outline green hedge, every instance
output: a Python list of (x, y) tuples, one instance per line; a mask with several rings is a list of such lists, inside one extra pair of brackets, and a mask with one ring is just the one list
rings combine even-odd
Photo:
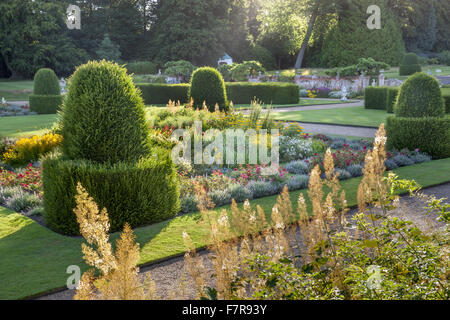
[(111, 225), (111, 232), (119, 231), (127, 221), (133, 228), (143, 225), (155, 223), (174, 217), (180, 211), (178, 179), (171, 160), (168, 156), (163, 160), (160, 156), (158, 160), (150, 158), (141, 161), (137, 164), (118, 163), (114, 164), (101, 164), (83, 160), (62, 160), (55, 156), (51, 156), (43, 161), (43, 175), (45, 218), (47, 224), (52, 230), (69, 235), (79, 235), (79, 226), (73, 211), (75, 204), (76, 187), (79, 181), (101, 208), (107, 209)]
[(30, 107), (30, 111), (39, 113), (40, 114), (56, 114), (63, 102), (63, 95), (30, 95), (29, 99)]
[[(236, 104), (250, 104), (255, 97), (264, 103), (281, 104), (295, 104), (299, 102), (299, 90), (298, 85), (286, 83), (226, 83), (228, 100)], [(141, 83), (136, 85), (142, 92), (143, 99), (147, 105), (158, 104), (166, 104), (170, 100), (184, 103), (188, 102), (188, 98), (189, 84), (177, 84), (173, 85), (165, 84), (146, 84)]]
[(172, 84), (174, 85), (164, 84), (142, 83), (136, 85), (142, 92), (142, 96), (144, 100), (146, 105), (157, 104), (167, 104), (171, 100), (177, 102), (184, 103), (188, 102), (188, 93), (190, 85), (188, 84)]
[(445, 94), (443, 97), (444, 99), (446, 111), (447, 114), (450, 114), (450, 95), (446, 96)]
[(47, 68), (43, 68), (38, 70), (34, 77), (33, 88), (33, 93), (36, 95), (61, 95), (61, 88), (59, 84), (59, 81), (55, 73), (52, 69)]
[(255, 98), (259, 101), (266, 104), (294, 104), (299, 103), (300, 96), (299, 95), (299, 88), (297, 85), (288, 83), (227, 83), (227, 87), (228, 99), (235, 104), (250, 104)]
[(373, 109), (386, 110), (387, 108), (387, 96), (388, 88), (386, 87), (367, 87), (365, 90), (365, 95), (364, 99), (365, 103), (365, 108), (368, 109)]
[(413, 118), (406, 118), (391, 116), (386, 121), (387, 145), (388, 149), (399, 149), (406, 148), (413, 150), (417, 148), (427, 153), (436, 159), (450, 157), (450, 117), (434, 118), (435, 117)]
[(396, 103), (398, 95), (400, 88), (398, 87), (388, 87), (387, 92), (387, 96), (386, 109), (388, 113), (394, 113), (394, 107)]
[(132, 73), (138, 75), (144, 75), (155, 74), (157, 73), (157, 69), (156, 65), (152, 62), (148, 61), (134, 61), (126, 64), (125, 67), (128, 71), (128, 73)]

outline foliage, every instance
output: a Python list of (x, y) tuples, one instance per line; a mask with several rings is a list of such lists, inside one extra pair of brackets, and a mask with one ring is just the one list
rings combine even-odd
[(450, 51), (448, 50), (441, 52), (438, 57), (440, 63), (445, 65), (450, 66)]
[(233, 65), (225, 64), (221, 64), (217, 69), (222, 75), (224, 79), (224, 81), (228, 82), (232, 81), (232, 70), (234, 66), (234, 63)]
[(106, 60), (114, 62), (119, 62), (121, 57), (120, 47), (111, 40), (108, 34), (105, 34), (103, 40), (100, 45), (96, 51), (96, 53), (97, 57), (101, 60)]
[(387, 92), (387, 96), (386, 109), (388, 113), (394, 113), (394, 108), (396, 104), (399, 91), (400, 91), (400, 88), (396, 87), (388, 87)]
[(414, 53), (407, 53), (403, 58), (403, 59), (400, 65), (399, 74), (401, 76), (407, 76), (415, 74), (416, 72), (420, 72), (423, 70), (422, 69), (420, 65), (418, 56)]
[(183, 81), (188, 82), (189, 82), (191, 76), (195, 68), (190, 62), (184, 60), (181, 60), (177, 61), (171, 61), (167, 62), (164, 66), (166, 75), (174, 77), (181, 77)]
[(360, 1), (351, 3), (342, 14), (339, 20), (325, 36), (321, 52), (322, 65), (328, 67), (335, 67), (348, 66), (356, 63), (359, 58), (364, 57), (371, 57), (377, 61), (385, 62), (390, 65), (398, 65), (404, 50), (404, 44), (399, 25), (390, 7), (388, 6), (387, 1), (378, 1), (377, 5), (381, 8), (382, 26), (381, 30), (372, 30), (368, 29), (366, 24), (367, 18), (366, 12), (368, 7), (374, 3), (369, 0), (362, 0)]
[(232, 79), (235, 81), (247, 81), (249, 76), (257, 76), (260, 72), (264, 75), (265, 71), (260, 62), (256, 61), (245, 61), (242, 63), (233, 65), (232, 69), (231, 70)]
[(34, 94), (29, 96), (30, 110), (31, 112), (35, 112), (39, 114), (56, 114), (60, 109), (63, 103), (64, 97), (61, 95), (36, 95)]
[(179, 187), (175, 169), (169, 155), (165, 152), (155, 150), (154, 157), (143, 159), (136, 163), (97, 163), (86, 160), (66, 160), (52, 155), (43, 161), (43, 176), (45, 219), (46, 223), (51, 229), (64, 234), (73, 235), (79, 234), (79, 228), (75, 216), (72, 211), (75, 206), (75, 199), (77, 183), (81, 182), (97, 202), (108, 210), (112, 232), (120, 230), (127, 221), (133, 228), (162, 221), (174, 217), (179, 211)]
[(83, 159), (101, 162), (107, 162), (136, 161), (149, 154), (148, 138), (149, 130), (145, 120), (144, 104), (138, 90), (134, 85), (131, 76), (127, 75), (126, 69), (104, 60), (100, 62), (90, 62), (78, 68), (69, 81), (68, 93), (62, 108), (62, 133), (64, 140), (62, 148), (64, 155), (69, 159)]
[(3, 154), (3, 161), (8, 164), (13, 166), (17, 166), (29, 164), (31, 162), (35, 162), (39, 160), (41, 156), (45, 155), (61, 145), (62, 143), (62, 137), (59, 135), (50, 133), (42, 136), (35, 136), (28, 138), (24, 138), (20, 139)]
[(449, 114), (450, 114), (450, 95), (443, 95), (445, 105), (446, 113)]
[(194, 100), (194, 108), (202, 108), (204, 102), (211, 112), (215, 111), (215, 104), (219, 106), (220, 111), (229, 111), (229, 106), (225, 84), (222, 76), (216, 69), (208, 67), (198, 68), (192, 75), (191, 84), (189, 91), (189, 98)]
[(405, 118), (392, 116), (387, 118), (387, 123), (386, 127), (388, 140), (388, 148), (390, 149), (394, 148), (398, 149), (407, 148), (411, 150), (418, 148), (422, 151), (430, 155), (435, 159), (450, 157), (450, 118), (437, 118), (433, 117), (415, 118)]
[(386, 110), (387, 108), (387, 102), (388, 96), (387, 98), (389, 88), (387, 87), (367, 87), (365, 90), (365, 94), (364, 98), (365, 108), (368, 109), (373, 109)]
[(445, 111), (440, 85), (437, 79), (424, 73), (417, 73), (406, 80), (403, 84), (400, 90), (397, 102), (394, 108), (395, 114), (400, 117), (440, 117), (444, 115)]
[(327, 70), (326, 74), (330, 76), (337, 76), (338, 72), (341, 77), (346, 77), (359, 76), (363, 72), (369, 76), (378, 76), (381, 70), (385, 70), (385, 71), (390, 69), (390, 65), (386, 63), (376, 61), (372, 58), (359, 58), (357, 64), (339, 68), (335, 68)]
[(18, 188), (26, 192), (32, 192), (40, 194), (42, 186), (41, 173), (41, 169), (37, 168), (30, 164), (26, 168), (22, 170), (18, 170), (18, 172), (12, 171), (7, 170), (0, 168), (0, 187)]
[(155, 63), (148, 61), (133, 61), (135, 62), (130, 62), (126, 64), (126, 68), (130, 74), (144, 75), (155, 74), (157, 73), (157, 69)]
[(260, 45), (257, 44), (250, 47), (247, 52), (245, 58), (246, 61), (259, 61), (264, 69), (269, 70), (275, 70), (276, 68), (276, 61), (274, 55), (269, 50), (264, 47)]
[(243, 83), (230, 83), (226, 84), (229, 102), (230, 100), (235, 104), (248, 104), (255, 99), (266, 104), (295, 104), (299, 102), (299, 90), (298, 85), (286, 83)]
[(61, 91), (58, 78), (52, 69), (45, 68), (38, 70), (34, 77), (34, 83), (33, 81), (34, 88), (33, 93), (36, 95), (60, 95)]
[(142, 97), (146, 105), (163, 104), (167, 104), (170, 100), (176, 102), (184, 103), (188, 102), (188, 94), (190, 86), (189, 84), (168, 84), (146, 83), (139, 83), (135, 86), (140, 89), (142, 93)]

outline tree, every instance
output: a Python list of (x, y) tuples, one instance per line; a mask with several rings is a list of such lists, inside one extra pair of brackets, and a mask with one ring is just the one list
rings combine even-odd
[(121, 54), (119, 46), (113, 43), (110, 38), (108, 34), (106, 34), (103, 39), (102, 43), (101, 44), (97, 50), (96, 53), (99, 59), (104, 59), (110, 61), (114, 61), (118, 62), (120, 60)]
[(63, 1), (58, 2), (39, 0), (34, 1), (30, 0), (17, 1), (11, 0), (0, 1), (0, 54), (5, 65), (13, 78), (23, 77), (31, 78), (38, 69), (46, 67), (51, 68), (59, 75), (67, 75), (73, 72), (74, 67), (87, 59), (86, 51), (76, 47), (68, 35), (68, 31), (65, 21), (65, 15), (66, 7)]

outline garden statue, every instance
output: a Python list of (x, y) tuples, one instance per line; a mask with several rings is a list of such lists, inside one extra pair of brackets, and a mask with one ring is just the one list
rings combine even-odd
[(343, 101), (347, 101), (348, 100), (347, 98), (347, 94), (348, 94), (347, 90), (345, 86), (344, 85), (341, 92), (342, 94), (341, 100)]
[(428, 75), (432, 75), (432, 73), (431, 69), (428, 69), (427, 72)]
[(60, 81), (59, 80), (59, 84), (61, 88), (61, 94), (62, 94), (66, 93), (66, 89), (65, 91), (66, 86), (66, 82), (63, 77), (62, 77)]
[(2, 105), (6, 105), (7, 102), (3, 96), (2, 98), (1, 102), (2, 100)]
[(373, 79), (372, 82), (372, 86), (375, 87), (377, 86), (377, 83), (375, 79)]

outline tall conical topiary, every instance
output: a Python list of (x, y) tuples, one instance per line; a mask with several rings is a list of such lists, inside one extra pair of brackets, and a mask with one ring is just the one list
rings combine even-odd
[(218, 104), (221, 111), (228, 111), (229, 107), (225, 83), (223, 78), (219, 71), (210, 67), (203, 67), (194, 71), (191, 78), (191, 86), (189, 92), (189, 97), (193, 99), (195, 108), (201, 108), (204, 102), (205, 102), (208, 108), (211, 112), (215, 112), (215, 105)]
[(148, 143), (149, 129), (145, 120), (144, 104), (139, 91), (134, 85), (131, 76), (127, 75), (127, 70), (117, 64), (103, 60), (99, 62), (93, 61), (79, 67), (69, 80), (68, 94), (63, 106), (62, 117), (63, 152), (65, 157), (72, 160), (84, 159), (102, 163), (133, 162), (148, 155), (150, 150)]
[(405, 81), (400, 90), (398, 99), (394, 109), (396, 115), (400, 117), (442, 117), (445, 113), (445, 107), (439, 83), (437, 79), (424, 73), (416, 73)]

